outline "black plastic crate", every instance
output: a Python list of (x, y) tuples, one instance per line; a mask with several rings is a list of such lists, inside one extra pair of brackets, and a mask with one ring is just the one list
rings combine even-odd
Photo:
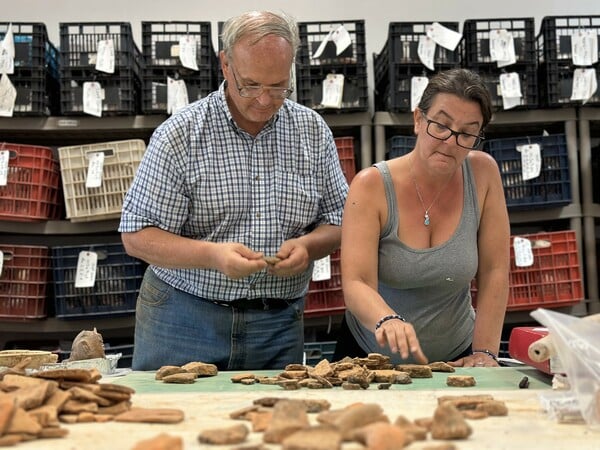
[[(47, 67), (55, 78), (58, 78), (59, 59), (57, 49), (48, 39), (46, 27), (44, 23), (32, 23), (14, 22), (12, 25), (13, 38), (15, 50), (14, 63), (15, 69), (20, 68), (38, 68)], [(9, 26), (9, 22), (0, 22), (0, 40), (4, 39)]]
[[(583, 101), (577, 100), (571, 100), (573, 85), (575, 67), (569, 63), (565, 62), (546, 62), (539, 65), (538, 70), (540, 101), (540, 105), (546, 107), (558, 107), (581, 106)], [(597, 89), (596, 92), (585, 104), (590, 106), (595, 105), (600, 105), (600, 93)], [(595, 67), (597, 81), (600, 86), (600, 66)]]
[(181, 67), (179, 56), (179, 40), (183, 37), (190, 37), (196, 39), (196, 62), (199, 68), (213, 67), (216, 63), (216, 57), (212, 42), (210, 22), (192, 22), (170, 21), (152, 22), (142, 21), (142, 52), (146, 65), (155, 66), (170, 66)]
[[(431, 26), (432, 22), (389, 22), (388, 36), (385, 44), (381, 52), (373, 55), (375, 80), (375, 84), (379, 84), (383, 82), (389, 82), (389, 78), (393, 76), (394, 64), (421, 64), (418, 54), (418, 44), (421, 37), (426, 35), (427, 28)], [(458, 49), (452, 51), (437, 45), (434, 57), (434, 64), (437, 70), (438, 65), (449, 66), (459, 66), (460, 60)], [(438, 22), (443, 26), (457, 32), (459, 31), (459, 22)]]
[(470, 68), (472, 64), (479, 65), (483, 63), (489, 63), (497, 66), (496, 61), (492, 61), (490, 53), (490, 38), (495, 30), (505, 30), (512, 35), (514, 44), (515, 51), (516, 63), (535, 63), (537, 60), (534, 22), (534, 18), (503, 18), (501, 19), (469, 19), (464, 21), (463, 28), (463, 39), (461, 42), (461, 50), (463, 65), (465, 67)]
[[(594, 30), (600, 41), (600, 15), (591, 15), (587, 16), (548, 16), (543, 18), (537, 38), (538, 62), (555, 62), (559, 61), (568, 62), (572, 62), (571, 36), (582, 30)], [(600, 45), (598, 50), (600, 58)]]
[(211, 68), (204, 68), (197, 72), (182, 70), (182, 68), (150, 67), (147, 66), (144, 72), (144, 81), (142, 101), (142, 113), (146, 114), (161, 113), (163, 114), (167, 112), (167, 83), (168, 77), (184, 81), (186, 85), (188, 96), (188, 101), (191, 103), (204, 97), (216, 89), (216, 75)]
[[(126, 254), (121, 243), (113, 244), (98, 244), (86, 246), (65, 246), (52, 248), (52, 270), (54, 278), (55, 310), (57, 318), (70, 318), (128, 315), (135, 313), (136, 301), (144, 270), (142, 263), (138, 260)], [(79, 253), (83, 251), (92, 251), (97, 253), (98, 257), (95, 283), (93, 287), (75, 288), (75, 282)]]
[(92, 22), (74, 23), (59, 23), (60, 35), (61, 68), (84, 68), (89, 69), (94, 67), (96, 63), (97, 47), (98, 42), (102, 40), (112, 40), (114, 44), (115, 58), (115, 68), (130, 68), (141, 78), (142, 56), (134, 41), (130, 23), (122, 22)]
[(500, 75), (504, 73), (518, 72), (522, 97), (519, 104), (511, 109), (533, 109), (537, 108), (539, 104), (538, 97), (539, 93), (538, 88), (538, 76), (536, 63), (523, 63), (511, 65), (505, 68), (497, 68), (492, 65), (474, 66), (470, 69), (478, 73), (490, 92), (491, 96), (493, 109), (500, 112), (504, 109), (500, 83)]
[[(340, 20), (338, 21), (316, 22), (298, 22), (298, 28), (300, 39), (300, 46), (298, 50), (296, 59), (299, 65), (315, 65), (366, 64), (365, 24), (365, 20)], [(318, 58), (312, 58), (312, 56), (326, 39), (328, 39), (330, 32), (334, 32), (342, 25), (350, 36), (351, 44), (339, 54), (337, 54), (335, 43), (331, 40), (327, 40), (322, 53)]]
[(304, 352), (306, 360), (306, 364), (313, 366), (317, 365), (321, 360), (325, 359), (329, 361), (329, 362), (333, 362), (333, 356), (335, 351), (336, 341), (325, 341), (321, 342), (304, 342)]
[(58, 80), (50, 75), (49, 71), (43, 68), (32, 69), (26, 68), (15, 68), (15, 73), (9, 76), (11, 81), (17, 92), (13, 113), (14, 116), (43, 116), (56, 115), (60, 113), (59, 88), (59, 84)]
[[(296, 65), (296, 80), (297, 102), (315, 110), (326, 112), (334, 112), (338, 111), (351, 112), (366, 111), (368, 108), (368, 98), (367, 69), (366, 64), (361, 65), (357, 64), (347, 64), (343, 65), (315, 66), (308, 66)], [(328, 74), (344, 74), (344, 84), (341, 108), (325, 108), (321, 106), (322, 95), (323, 91), (323, 82)]]
[(436, 65), (436, 71), (431, 71), (421, 64), (407, 64), (391, 63), (389, 78), (383, 81), (375, 86), (375, 109), (378, 111), (401, 112), (411, 112), (411, 79), (414, 77), (425, 77), (430, 78), (437, 73), (451, 68), (456, 66), (450, 65)]
[[(490, 154), (496, 161), (500, 170), (507, 206), (509, 210), (556, 207), (571, 204), (571, 186), (566, 138), (564, 134), (557, 134), (546, 136), (526, 136), (513, 138), (491, 139), (484, 141), (483, 150)], [(523, 181), (522, 176), (522, 170), (521, 153), (516, 150), (517, 145), (539, 144), (541, 148), (542, 166), (540, 174), (537, 178)]]
[(388, 142), (388, 153), (386, 159), (391, 159), (402, 156), (410, 152), (414, 147), (416, 143), (416, 136), (407, 136), (397, 135), (391, 137)]
[(141, 110), (141, 81), (130, 68), (116, 69), (114, 74), (107, 74), (90, 69), (69, 69), (63, 68), (61, 80), (61, 111), (63, 115), (78, 115), (83, 114), (83, 83), (95, 81), (100, 83), (104, 91), (104, 98), (102, 102), (102, 115), (135, 115)]

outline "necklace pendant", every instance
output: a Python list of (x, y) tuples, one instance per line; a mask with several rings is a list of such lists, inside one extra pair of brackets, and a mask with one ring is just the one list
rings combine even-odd
[(429, 226), (430, 222), (430, 218), (428, 212), (425, 212), (424, 217), (424, 224), (425, 226)]

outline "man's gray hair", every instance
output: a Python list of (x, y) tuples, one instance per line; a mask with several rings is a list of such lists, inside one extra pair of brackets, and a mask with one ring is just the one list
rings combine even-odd
[(230, 59), (233, 46), (244, 37), (252, 36), (251, 44), (255, 44), (267, 35), (275, 35), (283, 38), (291, 45), (294, 59), (300, 42), (296, 21), (284, 13), (277, 13), (266, 11), (250, 11), (236, 17), (231, 18), (224, 24), (221, 35), (222, 45), (222, 49)]

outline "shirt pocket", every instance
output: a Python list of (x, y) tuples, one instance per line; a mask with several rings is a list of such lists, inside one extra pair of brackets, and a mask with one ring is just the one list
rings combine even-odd
[(281, 228), (283, 229), (285, 239), (305, 234), (305, 231), (308, 227), (317, 222), (321, 197), (320, 193), (317, 186), (317, 180), (312, 174), (303, 174), (291, 172), (277, 171), (275, 182), (276, 205)]

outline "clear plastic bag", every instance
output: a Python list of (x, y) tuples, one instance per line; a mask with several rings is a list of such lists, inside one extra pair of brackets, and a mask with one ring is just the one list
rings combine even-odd
[(553, 343), (567, 375), (572, 392), (577, 399), (581, 415), (589, 426), (593, 429), (600, 431), (600, 323), (593, 321), (589, 321), (554, 311), (543, 309), (538, 309), (530, 313), (532, 317), (548, 328)]

